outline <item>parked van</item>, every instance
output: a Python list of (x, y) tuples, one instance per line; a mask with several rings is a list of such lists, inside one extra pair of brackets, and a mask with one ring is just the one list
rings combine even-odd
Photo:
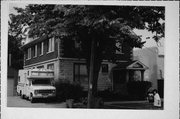
[(22, 69), (24, 70), (19, 70), (18, 78), (17, 93), (22, 98), (26, 98), (30, 100), (32, 104), (37, 98), (55, 98), (56, 94), (56, 89), (53, 85), (54, 79), (54, 72), (53, 70), (45, 69)]

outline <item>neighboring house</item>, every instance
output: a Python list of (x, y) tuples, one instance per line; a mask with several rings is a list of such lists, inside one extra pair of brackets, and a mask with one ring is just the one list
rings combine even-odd
[(16, 95), (16, 90), (18, 75), (18, 71), (15, 69), (9, 66), (8, 65), (8, 70), (7, 77), (8, 75), (7, 79), (8, 77), (7, 84), (7, 96), (12, 96)]
[(11, 64), (12, 59), (11, 54), (8, 54), (8, 63), (7, 78), (7, 96), (12, 96), (16, 95), (16, 89), (18, 77), (18, 70), (12, 67)]
[[(73, 49), (73, 46), (78, 46), (79, 44), (75, 42), (71, 43), (68, 39), (64, 40), (62, 39), (50, 38), (46, 35), (45, 35), (40, 38), (33, 40), (25, 41), (23, 46), (22, 47), (22, 48), (24, 52), (24, 67), (25, 69), (34, 68), (45, 68), (54, 70), (55, 74), (55, 80), (56, 82), (61, 81), (68, 81), (72, 83), (75, 82), (80, 84), (84, 87), (84, 91), (88, 89), (88, 77), (86, 65), (86, 60), (82, 57), (78, 57), (75, 49)], [(119, 46), (121, 50), (116, 52), (117, 56), (118, 59), (116, 63), (112, 63), (107, 61), (108, 60), (103, 60), (101, 68), (99, 73), (98, 86), (98, 90), (104, 90), (109, 88), (115, 91), (118, 91), (123, 92), (123, 88), (125, 85), (129, 80), (133, 80), (133, 72), (136, 71), (140, 71), (141, 75), (140, 80), (144, 80), (143, 74), (144, 72), (147, 68), (145, 65), (138, 61), (132, 61), (133, 57), (132, 50), (128, 45), (124, 43), (125, 44), (115, 44)]]
[(144, 80), (149, 81), (153, 82), (152, 83), (152, 87), (156, 89), (158, 89), (159, 92), (161, 97), (163, 97), (164, 83), (164, 56), (163, 47), (151, 47), (149, 48), (145, 48), (138, 50), (134, 50), (133, 54), (134, 56), (134, 60), (138, 60), (142, 62), (144, 64), (149, 67), (149, 69), (145, 71), (144, 76)]

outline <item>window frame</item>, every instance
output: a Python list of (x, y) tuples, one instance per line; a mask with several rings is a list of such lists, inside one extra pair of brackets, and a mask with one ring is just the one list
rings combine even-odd
[(52, 38), (48, 39), (47, 49), (47, 53), (55, 52), (54, 51), (55, 48), (53, 47), (55, 46), (54, 41), (55, 40), (53, 36)]
[(44, 42), (41, 42), (40, 45), (40, 55), (39, 53), (40, 56), (44, 54)]
[(37, 57), (37, 45), (34, 45), (33, 56), (33, 58)]
[[(49, 63), (51, 64), (47, 64), (47, 69), (55, 70), (54, 69), (54, 63)], [(53, 69), (49, 68), (49, 66), (53, 66)]]
[(31, 47), (27, 49), (27, 60), (31, 59)]
[(116, 55), (120, 54), (124, 54), (123, 49), (123, 42), (121, 42), (117, 40), (115, 45), (117, 46), (115, 47), (120, 49), (118, 51), (116, 48), (115, 53)]
[(109, 72), (109, 68), (108, 64), (101, 64), (101, 72), (104, 73), (104, 74)]
[[(88, 80), (86, 81), (81, 82), (80, 77), (81, 77), (81, 69), (80, 69), (81, 65), (84, 65), (86, 67), (86, 70), (87, 70), (87, 66), (86, 63), (74, 63), (74, 65), (73, 65), (73, 82), (75, 82), (75, 83), (85, 84), (88, 83)], [(76, 67), (76, 65), (78, 66), (78, 75), (76, 74), (76, 71), (75, 71), (76, 69), (75, 67)], [(87, 76), (87, 79), (90, 78), (88, 77), (88, 73), (86, 75)], [(76, 80), (76, 77), (78, 77), (78, 80)], [(77, 75), (77, 76), (76, 75)]]
[(40, 65), (40, 66), (35, 67), (38, 69), (44, 69), (45, 66), (44, 65)]

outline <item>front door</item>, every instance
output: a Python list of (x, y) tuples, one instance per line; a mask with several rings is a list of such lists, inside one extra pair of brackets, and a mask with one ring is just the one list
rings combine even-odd
[(126, 92), (126, 70), (114, 70), (113, 73), (113, 91), (123, 94), (127, 93)]

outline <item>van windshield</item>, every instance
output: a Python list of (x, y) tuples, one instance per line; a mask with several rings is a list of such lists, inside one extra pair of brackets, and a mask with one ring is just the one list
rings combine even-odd
[(51, 83), (50, 79), (45, 79), (41, 80), (37, 79), (33, 79), (35, 80), (32, 80), (32, 85), (51, 85)]

